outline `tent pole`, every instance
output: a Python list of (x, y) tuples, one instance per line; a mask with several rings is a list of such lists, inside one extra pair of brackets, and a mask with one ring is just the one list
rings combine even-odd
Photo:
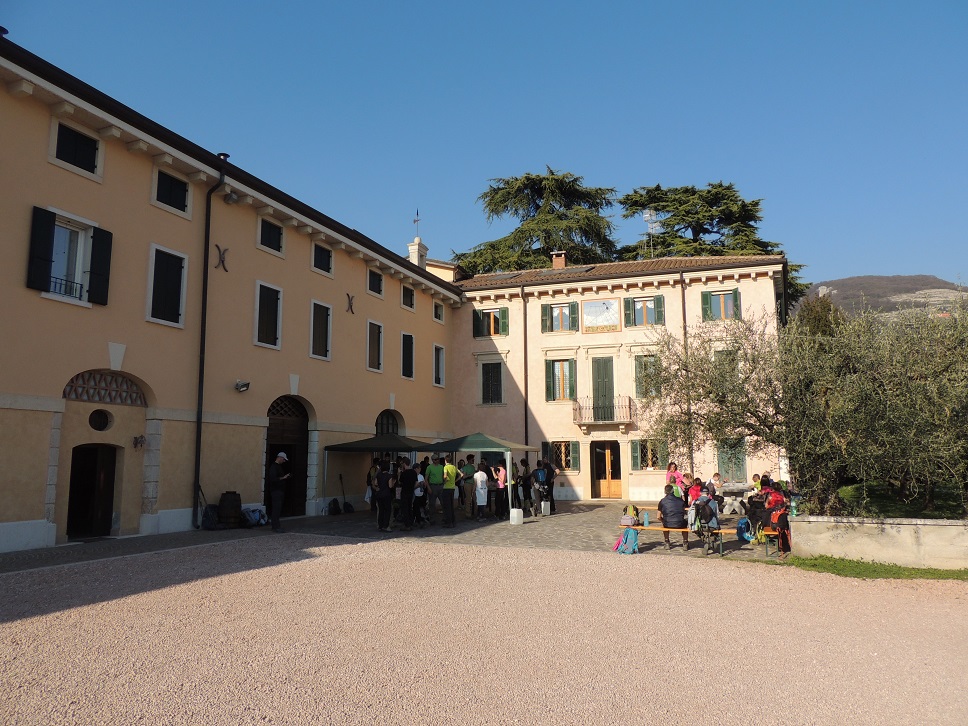
[[(325, 501), (325, 487), (328, 474), (328, 451), (324, 451), (324, 457), (323, 478), (317, 501), (318, 502), (317, 506), (318, 506)], [(328, 508), (322, 507), (322, 513), (325, 514), (328, 512)]]

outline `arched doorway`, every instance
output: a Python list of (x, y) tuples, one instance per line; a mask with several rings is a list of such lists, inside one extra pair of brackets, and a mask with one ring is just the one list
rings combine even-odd
[(375, 422), (375, 435), (392, 434), (398, 434), (403, 435), (406, 431), (401, 431), (400, 418), (398, 413), (390, 409), (384, 409), (378, 416)]
[[(283, 452), (288, 456), (287, 471), (293, 475), (287, 483), (281, 516), (301, 516), (306, 514), (308, 453), (309, 447), (309, 417), (305, 406), (297, 399), (291, 396), (283, 396), (273, 401), (268, 410), (269, 421), (266, 442), (266, 473), (279, 452)], [(264, 503), (269, 509), (268, 491), (264, 487)]]
[(69, 539), (81, 539), (110, 536), (114, 510), (115, 481), (117, 450), (114, 446), (99, 444), (85, 444), (72, 448), (66, 534)]

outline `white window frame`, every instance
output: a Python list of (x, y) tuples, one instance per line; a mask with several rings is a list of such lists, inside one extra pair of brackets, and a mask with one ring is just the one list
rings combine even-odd
[[(406, 380), (414, 380), (416, 371), (416, 336), (412, 333), (401, 331), (400, 341), (401, 339), (401, 377)], [(403, 369), (403, 356), (405, 348), (403, 342), (405, 336), (409, 336), (412, 342), (411, 349), (411, 353), (412, 357), (411, 364), (413, 371), (412, 375), (408, 376), (404, 374)]]
[[(75, 272), (82, 287), (86, 291), (88, 290), (89, 275), (92, 246), (92, 229), (100, 226), (95, 222), (53, 207), (47, 207), (48, 211), (53, 212), (56, 216), (55, 225), (68, 229), (74, 230), (79, 233), (78, 244), (82, 251), (75, 263)], [(41, 292), (40, 297), (88, 308), (92, 308), (93, 304), (88, 301), (86, 292), (83, 299), (54, 292)]]
[[(153, 206), (188, 220), (192, 220), (193, 204), (193, 186), (186, 176), (176, 171), (169, 166), (163, 166), (155, 165), (152, 169), (150, 202)], [(159, 171), (166, 174), (185, 183), (187, 187), (186, 194), (186, 210), (183, 211), (157, 200)]]
[[(400, 303), (402, 308), (415, 313), (416, 303), (416, 289), (411, 286), (401, 283), (401, 296)], [(413, 297), (413, 306), (408, 306), (405, 302), (405, 290), (410, 290)]]
[[(253, 338), (253, 342), (256, 346), (276, 350), (281, 350), (282, 344), (283, 294), (283, 288), (261, 280), (255, 280), (255, 287), (254, 314)], [(259, 317), (260, 287), (264, 287), (270, 288), (279, 291), (279, 306), (276, 323), (276, 335), (277, 343), (274, 345), (267, 343), (261, 342), (258, 337), (259, 333)]]
[[(145, 321), (176, 328), (184, 329), (185, 310), (187, 295), (188, 266), (189, 260), (187, 254), (153, 243), (149, 247), (149, 265), (147, 287)], [(174, 322), (152, 317), (151, 313), (153, 296), (154, 274), (156, 255), (158, 251), (182, 258), (183, 262), (181, 284), (180, 288), (179, 317), (182, 322)]]
[[(564, 332), (578, 332), (571, 329), (571, 317), (570, 302), (563, 303), (550, 303), (550, 328), (549, 332), (557, 333)], [(565, 328), (560, 326), (556, 328), (555, 326), (557, 319), (555, 315), (555, 310), (565, 308), (569, 321), (569, 327)]]
[[(445, 308), (444, 303), (440, 301), (434, 300), (432, 307), (432, 316), (433, 320), (439, 324), (445, 324), (444, 318), (445, 316)], [(438, 309), (440, 310), (440, 317), (438, 318), (436, 314)]]
[[(328, 245), (315, 240), (310, 247), (310, 267), (313, 272), (334, 279), (335, 255), (333, 248)], [(328, 250), (330, 254), (330, 270), (325, 270), (315, 266), (315, 250), (317, 246), (324, 249)]]
[[(48, 161), (54, 165), (88, 179), (99, 183), (103, 183), (103, 172), (105, 140), (101, 138), (99, 134), (68, 119), (52, 116), (51, 123), (48, 153)], [(60, 124), (97, 141), (98, 147), (96, 158), (95, 172), (93, 173), (57, 158), (56, 154), (58, 131)]]
[[(384, 363), (385, 355), (385, 337), (384, 333), (385, 329), (384, 325), (380, 322), (368, 319), (366, 329), (365, 364), (366, 370), (382, 374), (385, 367)], [(378, 368), (372, 368), (370, 365), (370, 327), (373, 325), (378, 326), (380, 334), (380, 344)]]
[[(275, 219), (267, 215), (263, 214), (258, 216), (256, 242), (256, 246), (261, 251), (285, 259), (286, 242), (285, 227)], [(279, 229), (280, 233), (280, 245), (281, 249), (278, 251), (262, 244), (263, 221)]]
[[(380, 299), (384, 299), (386, 290), (386, 277), (382, 271), (373, 267), (366, 267), (366, 274), (365, 287), (367, 294), (371, 295)], [(370, 289), (370, 278), (371, 274), (379, 275), (381, 282), (380, 289), (382, 290), (378, 293)]]
[[(446, 385), (446, 360), (445, 347), (435, 343), (432, 350), (432, 384), (437, 387), (444, 388)], [(438, 372), (438, 363), (437, 350), (440, 350), (440, 363)], [(437, 380), (439, 376), (439, 383)]]
[[(657, 315), (655, 304), (656, 295), (651, 295), (647, 296), (632, 296), (632, 317), (633, 321), (630, 327), (648, 327), (657, 326), (658, 323), (648, 321), (648, 302), (652, 301), (653, 305), (652, 309), (654, 319)], [(640, 323), (635, 321), (636, 313), (636, 307), (639, 303), (643, 312), (643, 321)]]
[[(327, 361), (331, 361), (332, 357), (332, 339), (333, 317), (333, 307), (326, 303), (312, 298), (310, 306), (309, 337), (310, 346), (309, 349), (309, 357), (316, 360)], [(314, 333), (315, 328), (314, 323), (315, 318), (316, 306), (324, 307), (328, 310), (329, 324), (327, 327), (327, 334), (326, 349), (328, 353), (325, 357), (313, 353)]]

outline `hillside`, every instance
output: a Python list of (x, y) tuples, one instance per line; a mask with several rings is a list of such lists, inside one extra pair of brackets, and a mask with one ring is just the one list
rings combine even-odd
[(897, 275), (893, 276), (859, 276), (815, 283), (809, 290), (808, 295), (828, 294), (835, 305), (848, 312), (858, 311), (865, 307), (886, 312), (909, 307), (929, 307), (947, 310), (963, 297), (966, 291), (955, 284), (930, 275)]

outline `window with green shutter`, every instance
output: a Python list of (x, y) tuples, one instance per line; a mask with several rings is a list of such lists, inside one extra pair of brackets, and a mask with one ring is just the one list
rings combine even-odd
[(741, 301), (739, 288), (728, 291), (716, 292), (702, 292), (701, 299), (703, 321), (741, 319)]
[(565, 400), (574, 400), (576, 396), (576, 388), (575, 375), (577, 362), (574, 358), (564, 360), (546, 360), (545, 365), (546, 387), (546, 401)]
[(657, 355), (635, 355), (635, 392), (636, 398), (642, 398), (661, 395), (661, 387), (657, 378), (659, 371), (659, 360)]
[(668, 463), (667, 447), (652, 439), (642, 439), (630, 441), (632, 470), (653, 470), (665, 468)]
[(664, 296), (660, 295), (641, 297), (630, 297), (624, 299), (624, 314), (626, 327), (636, 327), (650, 325), (665, 325)]
[(473, 334), (475, 338), (491, 337), (498, 336), (506, 336), (509, 332), (509, 311), (507, 307), (487, 309), (473, 311)]

